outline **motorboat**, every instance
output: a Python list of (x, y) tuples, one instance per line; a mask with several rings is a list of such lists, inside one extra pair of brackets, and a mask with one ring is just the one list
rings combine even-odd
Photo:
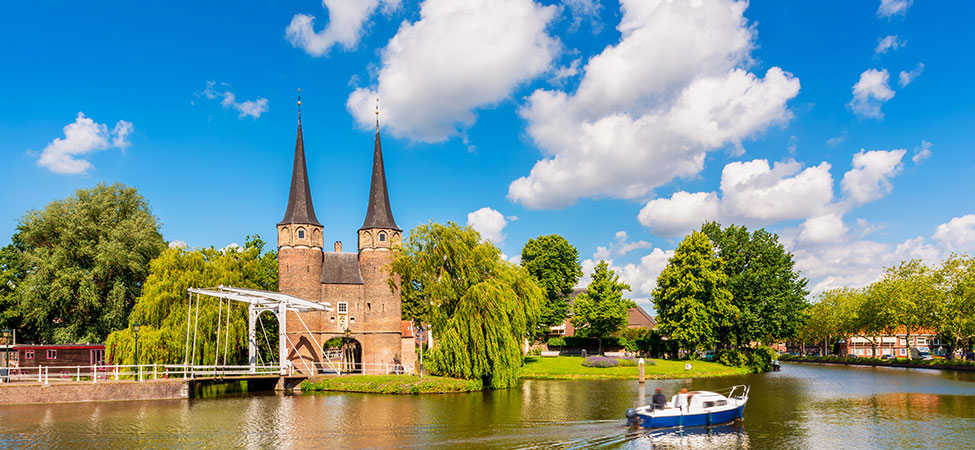
[(687, 401), (683, 403), (682, 395), (676, 395), (662, 408), (652, 404), (635, 408), (631, 408), (626, 411), (628, 425), (651, 428), (707, 426), (723, 424), (743, 418), (744, 409), (748, 399), (750, 387), (746, 385), (737, 385), (732, 387), (715, 392), (709, 391), (691, 391), (686, 394)]

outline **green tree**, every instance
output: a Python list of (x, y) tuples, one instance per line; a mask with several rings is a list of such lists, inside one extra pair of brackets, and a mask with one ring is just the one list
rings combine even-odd
[[(218, 250), (213, 247), (202, 249), (170, 248), (151, 262), (149, 274), (129, 318), (128, 324), (139, 322), (141, 326), (139, 334), (139, 363), (144, 364), (182, 364), (187, 356), (192, 356), (193, 348), (186, 348), (188, 307), (190, 299), (187, 288), (204, 288), (222, 285), (271, 291), (277, 291), (277, 255), (275, 251), (263, 252), (265, 242), (258, 236), (248, 237), (243, 247)], [(230, 302), (229, 340), (227, 336), (228, 302), (201, 295), (197, 319), (196, 301), (194, 297), (189, 330), (191, 344), (195, 325), (197, 338), (196, 359), (189, 362), (197, 364), (213, 364), (219, 350), (220, 363), (243, 364), (247, 362), (247, 305), (239, 302)], [(105, 343), (111, 360), (118, 364), (133, 364), (135, 359), (134, 338), (130, 326), (122, 326), (110, 335)], [(269, 363), (277, 363), (277, 321), (269, 312), (261, 315), (262, 322), (258, 324), (259, 354)], [(267, 342), (261, 328), (262, 324), (267, 332)], [(217, 329), (221, 348), (217, 348)]]
[[(522, 360), (522, 343), (536, 324), (544, 294), (527, 271), (502, 260), (500, 251), (491, 243), (483, 241), (473, 228), (450, 223), (445, 225), (431, 223), (411, 229), (409, 238), (397, 252), (391, 267), (400, 278), (403, 297), (413, 303), (410, 307), (414, 319), (430, 324), (436, 338), (431, 357), (431, 373), (468, 379), (479, 379), (486, 386), (497, 388), (508, 387), (516, 383)], [(396, 281), (390, 279), (392, 289)]]
[(598, 339), (598, 350), (601, 355), (603, 338), (609, 337), (625, 328), (627, 321), (627, 310), (635, 305), (632, 301), (623, 298), (623, 292), (630, 290), (630, 286), (619, 280), (619, 276), (615, 271), (611, 270), (605, 261), (600, 261), (595, 268), (588, 289), (576, 297), (573, 307), (572, 323), (578, 336)]
[(825, 290), (817, 296), (817, 301), (810, 306), (808, 319), (800, 329), (799, 336), (803, 343), (811, 342), (820, 344), (822, 355), (829, 354), (832, 344), (850, 335), (850, 328), (855, 330), (858, 326), (855, 321), (859, 306), (854, 302), (860, 294), (855, 290), (844, 288)]
[(567, 317), (569, 308), (568, 299), (574, 287), (583, 273), (579, 261), (577, 249), (561, 236), (553, 234), (531, 239), (524, 246), (521, 253), (521, 265), (533, 276), (545, 293), (545, 300), (542, 306), (537, 335), (548, 331), (551, 326), (561, 325)]
[(710, 348), (717, 344), (719, 330), (730, 327), (739, 316), (739, 312), (732, 302), (732, 295), (727, 286), (728, 278), (708, 236), (695, 230), (679, 244), (669, 262), (658, 278), (657, 285), (652, 294), (655, 307), (658, 314), (658, 329), (672, 340), (679, 342), (681, 347), (692, 352), (700, 347)]
[[(0, 249), (0, 328), (21, 329), (22, 325), (22, 318), (17, 299), (17, 289), (27, 275), (27, 271), (22, 256), (23, 250), (21, 244), (14, 242)], [(33, 336), (25, 335), (22, 329), (18, 335), (18, 340), (33, 340)]]
[(728, 289), (732, 294), (732, 303), (740, 312), (739, 319), (731, 323), (730, 329), (722, 330), (723, 344), (728, 344), (732, 338), (737, 347), (747, 346), (753, 341), (771, 342), (795, 337), (807, 316), (809, 304), (806, 299), (808, 292), (806, 288), (807, 282), (794, 267), (794, 257), (778, 241), (778, 236), (763, 229), (749, 233), (746, 227), (732, 225), (722, 229), (718, 222), (706, 222), (702, 227), (702, 232), (708, 236), (716, 247), (718, 257), (722, 259), (724, 271), (728, 276)]
[(19, 223), (13, 241), (21, 244), (19, 256), (27, 274), (16, 288), (15, 296), (23, 327), (38, 340), (49, 343), (102, 342), (110, 332), (126, 326), (129, 313), (148, 273), (149, 262), (163, 251), (166, 245), (159, 232), (157, 220), (151, 213), (149, 205), (135, 189), (118, 184), (108, 186), (100, 184), (92, 189), (81, 189), (69, 198), (48, 204), (45, 209), (28, 211)]
[(894, 304), (887, 298), (886, 294), (877, 289), (877, 284), (875, 283), (865, 289), (851, 289), (846, 291), (849, 298), (845, 299), (849, 303), (845, 310), (847, 320), (853, 322), (848, 331), (852, 334), (866, 339), (870, 342), (873, 356), (877, 356), (877, 346), (881, 344), (881, 336), (894, 334), (899, 323), (897, 317), (898, 312)]
[(939, 288), (942, 292), (941, 301), (936, 310), (936, 317), (937, 329), (950, 344), (950, 350), (949, 354), (953, 354), (955, 349), (964, 346), (966, 351), (971, 349), (971, 342), (975, 337), (975, 257), (967, 256), (951, 255), (942, 264), (938, 271), (938, 278)]
[(903, 327), (909, 342), (911, 335), (923, 330), (933, 330), (936, 325), (936, 310), (942, 293), (937, 289), (936, 272), (925, 265), (917, 258), (887, 269), (881, 279), (869, 286), (874, 301), (883, 304), (880, 308), (890, 314), (891, 330), (895, 326)]

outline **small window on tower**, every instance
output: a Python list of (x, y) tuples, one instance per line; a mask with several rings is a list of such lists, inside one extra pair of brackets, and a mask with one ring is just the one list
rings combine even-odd
[(380, 233), (379, 234), (379, 241), (381, 242), (385, 242), (386, 240), (386, 233), (382, 232)]
[(348, 312), (348, 303), (346, 302), (338, 302), (337, 305), (337, 310), (338, 314), (347, 314)]
[(297, 234), (299, 239), (304, 239), (305, 237), (305, 232), (303, 229), (299, 229)]

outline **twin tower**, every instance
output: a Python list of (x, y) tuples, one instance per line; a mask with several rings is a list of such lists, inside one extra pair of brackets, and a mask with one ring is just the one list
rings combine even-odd
[[(297, 370), (307, 373), (313, 366), (316, 372), (328, 367), (324, 360), (325, 342), (336, 337), (342, 337), (341, 353), (345, 371), (360, 371), (366, 373), (388, 373), (392, 367), (409, 368), (415, 361), (414, 339), (401, 318), (402, 305), (398, 277), (390, 275), (389, 266), (392, 261), (392, 248), (402, 242), (402, 232), (393, 219), (388, 195), (379, 130), (376, 130), (369, 198), (364, 223), (358, 231), (357, 252), (343, 252), (341, 242), (335, 242), (333, 251), (324, 251), (324, 228), (315, 215), (306, 166), (300, 114), (299, 115), (294, 161), (288, 205), (283, 219), (277, 224), (279, 292), (309, 300), (330, 303), (333, 311), (300, 313), (300, 319), (289, 313), (287, 328), (289, 359)], [(333, 351), (330, 361), (339, 364)]]

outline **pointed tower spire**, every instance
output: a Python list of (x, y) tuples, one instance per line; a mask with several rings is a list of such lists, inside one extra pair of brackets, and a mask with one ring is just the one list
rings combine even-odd
[(308, 224), (321, 226), (315, 215), (309, 185), (304, 152), (300, 109), (301, 103), (299, 88), (298, 107), (298, 125), (294, 161), (289, 199), (285, 215), (279, 225), (288, 224)]
[(391, 211), (386, 182), (379, 129), (378, 114), (378, 97), (377, 100), (377, 126), (375, 138), (374, 157), (368, 208), (364, 223), (360, 230), (379, 228), (401, 231), (396, 225)]

